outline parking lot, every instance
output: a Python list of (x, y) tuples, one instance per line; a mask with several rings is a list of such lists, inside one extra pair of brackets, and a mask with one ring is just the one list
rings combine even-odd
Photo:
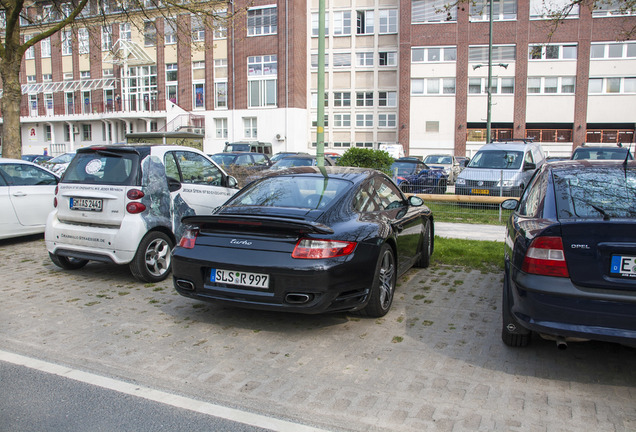
[(95, 263), (75, 272), (62, 271), (50, 262), (41, 236), (0, 241), (1, 294), (0, 339), (2, 349), (214, 403), (309, 424), (333, 431), (460, 431), (464, 430), (541, 431), (636, 431), (636, 349), (608, 343), (570, 343), (567, 351), (558, 351), (554, 342), (535, 339), (527, 349), (509, 349), (500, 341), (500, 288), (502, 275), (441, 266), (410, 272), (400, 280), (392, 310), (383, 319), (367, 319), (348, 314), (309, 316), (234, 309), (194, 301), (177, 295), (170, 280), (153, 285), (134, 281), (127, 268)]

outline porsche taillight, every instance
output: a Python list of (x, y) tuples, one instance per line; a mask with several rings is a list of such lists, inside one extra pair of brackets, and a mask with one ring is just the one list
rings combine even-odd
[(330, 258), (349, 255), (355, 250), (357, 243), (355, 242), (329, 240), (311, 239), (300, 239), (297, 243), (292, 254), (292, 258), (303, 259), (319, 259)]
[(522, 266), (522, 271), (533, 274), (560, 277), (569, 277), (562, 241), (561, 237), (551, 236), (537, 237), (532, 241), (524, 259)]
[(179, 246), (188, 249), (192, 249), (195, 245), (197, 237), (199, 233), (199, 229), (190, 228), (186, 229), (179, 242)]

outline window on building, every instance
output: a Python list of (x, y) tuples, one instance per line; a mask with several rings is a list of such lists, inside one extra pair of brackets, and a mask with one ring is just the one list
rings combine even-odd
[(157, 42), (157, 33), (156, 26), (154, 21), (144, 21), (144, 46), (148, 47), (152, 46), (156, 46)]
[(257, 138), (257, 118), (255, 117), (244, 117), (243, 119), (244, 131), (244, 137), (247, 138)]
[(335, 114), (334, 115), (334, 127), (350, 127), (351, 125), (351, 114), (347, 113), (337, 113)]
[(248, 107), (276, 106), (277, 102), (277, 55), (266, 55), (264, 56), (252, 56), (248, 57)]
[(37, 81), (36, 76), (37, 75), (27, 75), (27, 83), (35, 83)]
[[(311, 54), (311, 67), (313, 68), (317, 68), (318, 66), (318, 55), (316, 54)], [(329, 66), (329, 57), (328, 53), (325, 53), (324, 57), (325, 63), (325, 67)]]
[(166, 87), (166, 96), (169, 101), (173, 103), (178, 103), (178, 85), (176, 84), (167, 84)]
[(47, 58), (51, 57), (51, 42), (50, 38), (45, 38), (40, 41), (41, 53), (41, 57), (43, 58)]
[[(311, 95), (311, 107), (315, 109), (318, 105), (318, 101), (317, 92), (312, 92)], [(324, 107), (328, 107), (329, 106), (328, 101), (328, 94), (326, 91), (324, 94)]]
[(47, 125), (44, 126), (45, 132), (45, 141), (50, 142), (52, 141), (52, 130), (51, 126), (47, 124)]
[[(515, 50), (515, 46), (511, 45), (497, 45), (492, 47), (492, 56), (493, 62), (506, 61), (513, 61), (516, 59)], [(469, 62), (473, 62), (488, 63), (488, 46), (471, 46), (469, 49)]]
[[(411, 22), (415, 24), (420, 23), (453, 22), (457, 22), (457, 4), (453, 4), (447, 0), (412, 0), (411, 5)], [(446, 8), (448, 4), (449, 9), (447, 11)]]
[(372, 67), (373, 65), (374, 52), (359, 52), (357, 53), (356, 54), (356, 64), (357, 66), (366, 67)]
[[(351, 35), (351, 11), (338, 11), (333, 13), (334, 25), (333, 34), (337, 36), (346, 35)], [(328, 28), (326, 24), (326, 29), (325, 34), (328, 34)], [(327, 19), (326, 22), (327, 25)]]
[(589, 78), (588, 91), (591, 94), (617, 94), (632, 93), (636, 92), (636, 77), (608, 77), (604, 78)]
[(106, 25), (101, 27), (101, 43), (102, 51), (107, 51), (111, 49), (112, 47), (112, 28), (110, 25)]
[(351, 67), (351, 54), (348, 52), (344, 53), (334, 53), (333, 56), (333, 66), (334, 68), (345, 67)]
[(178, 66), (175, 62), (170, 64), (166, 64), (166, 80), (167, 82), (178, 81)]
[(549, 77), (528, 77), (527, 83), (527, 90), (528, 94), (574, 94), (575, 88), (575, 77), (557, 77), (551, 76)]
[(51, 82), (52, 80), (52, 74), (48, 73), (46, 73), (42, 75), (42, 78), (43, 82)]
[(411, 49), (411, 61), (414, 63), (443, 62), (452, 62), (456, 61), (457, 53), (457, 47), (416, 47)]
[[(455, 78), (415, 78), (411, 80), (411, 95), (436, 95), (443, 94), (450, 95), (455, 94), (456, 86)], [(471, 92), (470, 79), (469, 80), (469, 93)]]
[(577, 45), (573, 44), (567, 45), (529, 45), (529, 51), (528, 60), (576, 60), (577, 56)]
[(269, 7), (267, 8), (252, 9), (248, 10), (247, 25), (248, 36), (253, 36), (273, 34), (277, 33), (277, 7)]
[(129, 23), (120, 23), (119, 26), (119, 37), (121, 40), (130, 41), (132, 40), (131, 24)]
[(362, 11), (356, 11), (357, 21), (356, 33), (359, 35), (370, 34), (374, 33), (374, 10), (364, 10)]
[(222, 11), (217, 14), (214, 20), (214, 31), (213, 35), (214, 39), (227, 39), (227, 23), (224, 17), (227, 15), (227, 11)]
[(214, 76), (215, 80), (221, 79), (225, 79), (228, 77), (227, 66), (227, 59), (215, 59), (214, 62)]
[[(517, 17), (517, 0), (492, 0), (493, 12), (493, 20), (515, 20)], [(490, 17), (490, 0), (472, 0), (470, 7), (470, 21), (489, 21)]]
[(572, 4), (571, 0), (551, 0), (548, 2), (544, 0), (530, 0), (530, 19), (552, 19), (554, 13), (565, 9), (571, 7), (567, 17), (570, 18), (577, 18), (579, 15), (579, 4)]
[(356, 114), (356, 127), (373, 127), (373, 114)]
[(88, 124), (83, 124), (82, 127), (82, 140), (85, 141), (91, 141), (92, 139), (92, 125)]
[(365, 106), (373, 106), (373, 92), (371, 91), (367, 91), (363, 92), (356, 92), (356, 106), (360, 107)]
[(177, 40), (177, 25), (176, 18), (166, 18), (164, 24), (164, 44), (169, 45), (176, 44)]
[(385, 10), (379, 10), (379, 34), (398, 33), (398, 9), (387, 9)]
[(194, 103), (193, 105), (195, 109), (205, 109), (205, 83), (201, 82), (193, 83), (193, 97)]
[(379, 91), (378, 94), (378, 106), (385, 107), (397, 107), (397, 92), (393, 91)]
[(393, 128), (397, 127), (397, 114), (393, 113), (382, 113), (378, 115), (378, 127), (381, 128)]
[(334, 106), (337, 107), (347, 107), (351, 106), (351, 92), (334, 92)]
[(192, 42), (200, 42), (205, 41), (205, 29), (203, 17), (195, 15), (191, 15), (191, 24)]
[(356, 147), (361, 148), (374, 148), (374, 146), (372, 142), (356, 142), (355, 145)]
[(636, 15), (636, 12), (633, 7), (632, 3), (619, 0), (607, 0), (609, 1), (596, 2), (592, 13), (594, 17), (604, 17)]
[(380, 51), (379, 54), (379, 65), (382, 66), (397, 66), (397, 52), (393, 51)]
[(425, 131), (431, 133), (439, 132), (439, 121), (426, 121), (425, 124)]
[(626, 42), (622, 43), (592, 43), (590, 58), (593, 59), (611, 59), (632, 58), (636, 58), (636, 42)]
[(79, 54), (88, 54), (90, 50), (89, 47), (90, 46), (89, 41), (89, 32), (87, 28), (80, 28), (78, 31), (78, 50)]
[[(27, 49), (24, 55), (24, 57), (26, 60), (30, 60), (35, 58), (35, 51), (33, 46), (32, 46), (28, 49)], [(33, 35), (25, 35), (24, 37), (24, 41), (25, 43), (33, 37)]]
[(228, 94), (227, 96), (228, 88), (228, 82), (215, 82), (215, 108), (227, 108), (228, 106), (227, 101), (228, 103)]
[[(317, 13), (312, 13), (311, 18), (312, 32), (312, 36), (316, 37), (317, 36), (319, 35), (319, 14)], [(325, 15), (325, 35), (326, 37), (329, 33), (329, 18), (328, 13), (326, 17)]]
[(215, 137), (218, 138), (227, 138), (228, 136), (228, 122), (227, 118), (217, 118), (213, 121), (215, 121)]
[(68, 30), (66, 30), (61, 32), (62, 44), (62, 55), (65, 56), (72, 55), (72, 31)]
[(349, 142), (334, 142), (333, 145), (334, 148), (349, 148), (351, 145), (351, 143)]

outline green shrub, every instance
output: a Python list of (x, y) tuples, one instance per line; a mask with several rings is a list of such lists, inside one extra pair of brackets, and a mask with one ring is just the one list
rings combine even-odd
[(355, 147), (347, 150), (339, 160), (338, 163), (339, 166), (346, 166), (371, 168), (384, 172), (391, 176), (391, 166), (394, 160), (386, 151), (360, 148), (356, 148)]

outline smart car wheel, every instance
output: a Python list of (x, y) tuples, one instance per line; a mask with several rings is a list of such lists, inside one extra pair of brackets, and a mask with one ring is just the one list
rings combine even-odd
[(430, 258), (432, 254), (432, 247), (431, 234), (430, 221), (425, 221), (425, 227), (421, 235), (420, 245), (420, 249), (421, 253), (420, 257), (416, 263), (416, 267), (423, 268), (427, 268), (430, 264)]
[(64, 269), (69, 270), (73, 270), (81, 268), (85, 266), (88, 262), (88, 260), (57, 255), (52, 253), (49, 253), (50, 258), (53, 263), (57, 266)]
[(153, 231), (148, 233), (141, 241), (136, 254), (129, 266), (134, 277), (145, 282), (157, 282), (165, 279), (168, 275), (171, 269), (171, 252), (173, 244), (170, 238), (165, 233)]
[(371, 288), (370, 298), (365, 308), (360, 311), (362, 315), (370, 317), (382, 317), (388, 312), (391, 306), (396, 286), (396, 266), (394, 254), (390, 246), (384, 244), (381, 249), (376, 267), (373, 284)]

